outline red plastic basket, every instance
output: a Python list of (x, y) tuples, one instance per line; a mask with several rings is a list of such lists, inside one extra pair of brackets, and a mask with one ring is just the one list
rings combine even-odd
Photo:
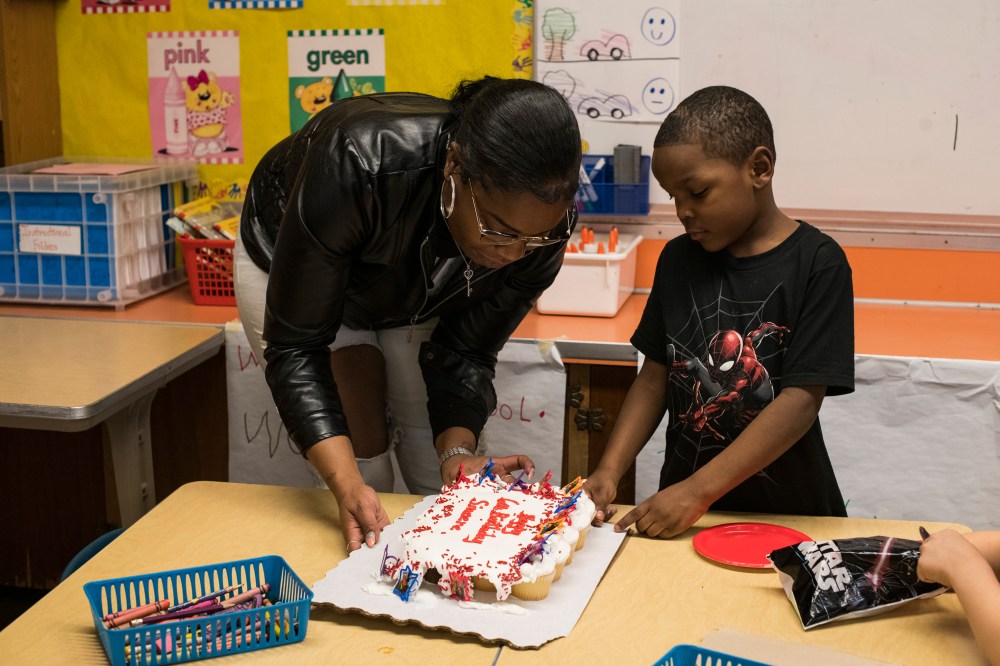
[(235, 240), (196, 239), (187, 234), (183, 234), (177, 238), (182, 248), (193, 301), (197, 305), (232, 306), (236, 305), (233, 273)]

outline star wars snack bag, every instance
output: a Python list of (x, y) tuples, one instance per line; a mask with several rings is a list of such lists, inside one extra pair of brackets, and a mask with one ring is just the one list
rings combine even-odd
[(920, 543), (912, 540), (880, 536), (873, 537), (803, 542), (773, 551), (769, 557), (791, 602), (796, 609), (805, 630), (830, 622), (883, 612), (917, 598), (934, 596), (946, 590), (944, 586), (918, 581), (917, 566)]

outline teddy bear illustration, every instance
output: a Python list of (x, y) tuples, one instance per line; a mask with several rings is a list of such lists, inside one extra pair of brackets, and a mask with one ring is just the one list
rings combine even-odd
[(195, 157), (224, 152), (228, 148), (225, 130), (227, 119), (226, 109), (234, 103), (234, 97), (230, 92), (222, 90), (217, 82), (215, 73), (202, 70), (195, 76), (188, 76), (185, 91), (187, 114), (187, 124), (192, 153)]
[(314, 82), (308, 85), (298, 85), (295, 91), (295, 95), (304, 111), (310, 115), (310, 118), (318, 112), (330, 105), (333, 98), (333, 94), (334, 86), (332, 78), (325, 76), (322, 80)]

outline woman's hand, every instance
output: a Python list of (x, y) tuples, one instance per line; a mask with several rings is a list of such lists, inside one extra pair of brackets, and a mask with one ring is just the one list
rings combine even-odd
[(336, 498), (338, 504), (342, 528), (349, 551), (358, 550), (364, 542), (370, 547), (377, 543), (380, 532), (390, 522), (380, 502), (376, 491), (365, 483), (356, 464), (351, 441), (345, 436), (334, 436), (321, 441), (309, 448), (306, 455)]
[(662, 490), (640, 504), (619, 520), (615, 527), (615, 531), (623, 531), (634, 523), (638, 531), (652, 537), (670, 538), (682, 532), (695, 523), (707, 510), (710, 503), (704, 500), (693, 486), (687, 481), (681, 481)]
[(615, 474), (599, 466), (585, 481), (583, 489), (595, 504), (596, 511), (592, 524), (598, 527), (602, 526), (604, 521), (609, 520), (616, 514), (617, 508), (608, 506), (615, 499), (619, 480)]
[[(460, 467), (463, 475), (468, 476), (479, 473), (489, 462), (489, 457), (459, 454), (449, 457), (441, 466), (442, 479), (445, 484), (449, 484), (455, 481), (458, 475)], [(530, 479), (534, 473), (534, 464), (530, 457), (523, 455), (510, 455), (512, 456), (496, 457), (492, 458), (494, 465), (491, 472), (506, 482), (513, 482), (515, 471), (524, 470), (526, 474), (526, 479)]]
[(339, 511), (343, 532), (349, 551), (359, 550), (364, 542), (370, 549), (377, 543), (382, 530), (390, 522), (375, 490), (362, 482), (346, 489), (338, 499)]

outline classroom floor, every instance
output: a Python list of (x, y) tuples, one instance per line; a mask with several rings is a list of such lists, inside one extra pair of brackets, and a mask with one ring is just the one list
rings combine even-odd
[(45, 595), (47, 591), (33, 589), (2, 586), (0, 590), (0, 630), (4, 629), (35, 603)]

